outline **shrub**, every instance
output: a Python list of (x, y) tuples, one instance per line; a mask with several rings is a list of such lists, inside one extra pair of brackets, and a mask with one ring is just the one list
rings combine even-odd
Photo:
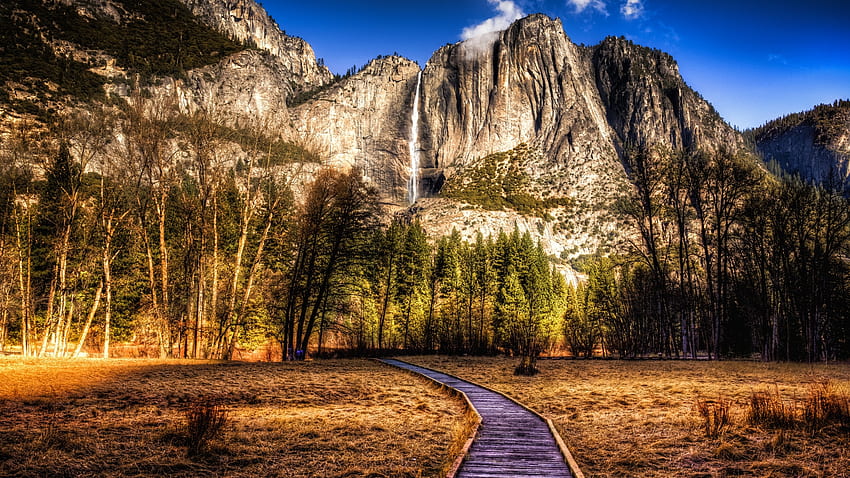
[(539, 371), (536, 367), (536, 357), (531, 355), (522, 355), (520, 363), (515, 367), (514, 372), (515, 375), (528, 376), (532, 376), (536, 375)]
[(227, 411), (217, 400), (202, 396), (191, 403), (185, 413), (186, 417), (186, 428), (188, 456), (196, 456), (205, 451), (210, 441), (220, 436), (227, 421)]

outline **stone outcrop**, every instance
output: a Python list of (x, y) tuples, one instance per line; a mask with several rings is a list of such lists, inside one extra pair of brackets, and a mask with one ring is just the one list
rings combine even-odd
[(623, 38), (608, 37), (598, 45), (588, 48), (587, 54), (591, 57), (596, 78), (596, 85), (606, 110), (607, 121), (616, 133), (620, 146), (639, 146), (655, 144), (664, 144), (674, 149), (692, 150), (697, 149), (713, 151), (720, 147), (727, 147), (735, 150), (744, 148), (742, 137), (722, 119), (712, 106), (686, 84), (679, 73), (677, 64), (669, 54), (637, 45)]
[(359, 168), (387, 201), (404, 204), (409, 173), (409, 155), (408, 146), (413, 98), (419, 67), (415, 62), (395, 55), (374, 60), (357, 73), (336, 83), (306, 103), (292, 109), (292, 122), (299, 136), (310, 143), (320, 145), (333, 164)]
[(279, 87), (300, 91), (309, 90), (332, 81), (333, 76), (327, 68), (318, 64), (311, 46), (303, 39), (286, 35), (278, 25), (258, 3), (253, 0), (181, 0), (200, 21), (238, 41), (269, 52), (277, 63), (276, 67), (288, 73), (287, 81)]
[(850, 101), (839, 101), (832, 105), (820, 105), (809, 111), (790, 115), (770, 122), (759, 128), (748, 132), (756, 145), (757, 150), (767, 162), (776, 162), (785, 172), (798, 174), (805, 179), (822, 183), (830, 181), (843, 181), (845, 187), (850, 187)]

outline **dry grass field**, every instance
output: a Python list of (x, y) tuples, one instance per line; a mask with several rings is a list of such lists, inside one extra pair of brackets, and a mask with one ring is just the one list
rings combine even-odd
[[(850, 428), (827, 424), (812, 430), (799, 422), (784, 428), (752, 423), (748, 418), (749, 404), (754, 393), (766, 391), (773, 397), (778, 392), (786, 408), (802, 415), (802, 407), (811, 390), (828, 380), (836, 391), (850, 384), (850, 365), (771, 364), (748, 362), (599, 361), (546, 360), (537, 362), (541, 372), (533, 377), (519, 377), (512, 374), (518, 359), (486, 358), (412, 357), (410, 362), (446, 371), (506, 393), (553, 419), (583, 470), (590, 477), (713, 477), (736, 476), (769, 477), (850, 477)], [(729, 405), (729, 423), (714, 437), (708, 437), (696, 405), (701, 400), (712, 405), (721, 401)]]
[[(168, 362), (133, 360), (38, 360), (0, 359), (0, 476), (175, 476), (404, 477), (437, 476), (452, 460), (450, 445), (463, 441), (464, 411), (461, 402), (443, 393), (427, 381), (374, 362), (362, 360), (328, 361), (288, 364)], [(187, 410), (202, 397), (210, 405), (207, 409), (224, 415), (221, 433), (211, 435), (201, 452), (188, 457)]]

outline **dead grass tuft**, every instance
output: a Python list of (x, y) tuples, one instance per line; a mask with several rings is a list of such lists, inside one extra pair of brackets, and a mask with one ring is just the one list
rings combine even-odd
[(721, 442), (714, 451), (714, 456), (722, 460), (731, 461), (737, 461), (744, 458), (745, 454), (734, 442)]
[(806, 427), (810, 432), (815, 433), (827, 427), (832, 426), (845, 430), (850, 429), (850, 397), (845, 389), (838, 389), (831, 381), (825, 381), (811, 386), (806, 400), (803, 407), (803, 421)]
[(765, 390), (753, 392), (748, 403), (749, 407), (747, 415), (747, 420), (751, 425), (762, 426), (772, 428), (792, 428), (797, 424), (796, 413), (796, 407), (791, 403), (786, 403), (782, 398), (777, 387), (774, 391)]
[(729, 414), (731, 406), (731, 400), (720, 398), (715, 401), (697, 399), (695, 406), (696, 411), (702, 418), (702, 424), (706, 437), (711, 438), (718, 438), (722, 433), (730, 424), (730, 418)]
[(186, 423), (187, 451), (189, 457), (196, 456), (207, 450), (210, 442), (220, 437), (228, 420), (227, 411), (220, 403), (218, 399), (206, 396), (202, 396), (192, 401), (185, 412)]

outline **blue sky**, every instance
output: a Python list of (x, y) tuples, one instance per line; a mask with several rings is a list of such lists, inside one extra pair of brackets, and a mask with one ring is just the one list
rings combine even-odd
[(641, 45), (658, 48), (671, 54), (677, 61), (685, 81), (710, 101), (728, 122), (741, 128), (753, 127), (785, 114), (808, 109), (817, 104), (850, 97), (850, 0), (769, 1), (725, 0), (469, 0), (379, 1), (365, 2), (334, 0), (267, 0), (262, 3), (286, 33), (304, 38), (335, 73), (342, 73), (353, 65), (361, 66), (376, 56), (398, 53), (424, 65), (435, 49), (445, 44), (460, 41), (464, 31), (487, 22), (499, 24), (521, 14), (544, 13), (562, 20), (566, 33), (575, 43), (596, 44), (608, 35), (623, 35)]

